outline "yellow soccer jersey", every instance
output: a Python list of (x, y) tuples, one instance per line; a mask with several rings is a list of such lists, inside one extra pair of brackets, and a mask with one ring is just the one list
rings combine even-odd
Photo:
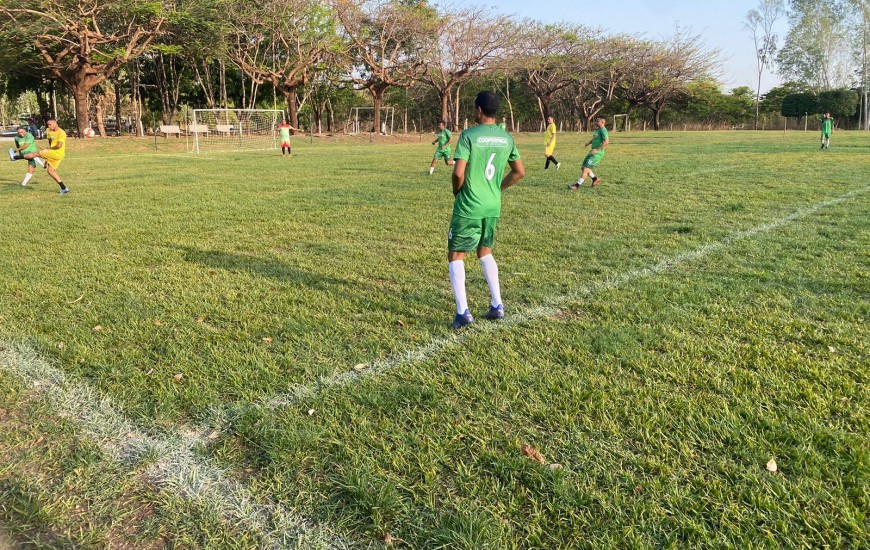
[(66, 133), (63, 129), (59, 128), (56, 130), (47, 129), (45, 133), (48, 138), (50, 147), (53, 148), (59, 143), (61, 145), (59, 149), (54, 149), (53, 152), (61, 156), (65, 156), (65, 152), (67, 137)]

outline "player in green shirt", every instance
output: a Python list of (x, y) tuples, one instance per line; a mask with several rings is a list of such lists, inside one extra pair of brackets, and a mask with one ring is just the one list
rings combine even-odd
[[(496, 125), (495, 118), (499, 108), (499, 99), (493, 92), (483, 91), (478, 94), (475, 101), (475, 119), (478, 125), (462, 132), (457, 144), (452, 182), (455, 200), (448, 236), (448, 251), (449, 273), (457, 309), (452, 328), (459, 329), (473, 322), (473, 318), (468, 308), (466, 293), (464, 260), (467, 252), (476, 249), (491, 295), (491, 306), (485, 315), (486, 319), (495, 320), (504, 318), (504, 309), (501, 298), (497, 264), (492, 255), (497, 222), (500, 216), (502, 191), (516, 184), (525, 174), (524, 167), (512, 137)], [(505, 176), (506, 165), (510, 165), (511, 171)]]
[[(15, 147), (9, 149), (10, 158), (12, 161), (24, 159), (25, 154), (38, 152), (33, 134), (29, 132), (27, 127), (22, 126), (17, 129), (17, 134), (14, 139)], [(21, 184), (24, 187), (32, 177), (37, 163), (44, 166), (44, 161), (40, 158), (36, 157), (28, 160), (28, 169)]]
[(291, 130), (301, 132), (301, 130), (290, 125), (288, 120), (284, 119), (282, 123), (278, 125), (282, 157), (285, 157), (285, 148), (286, 150), (286, 156), (292, 156), (292, 146), (290, 140)]
[(501, 122), (498, 125), (498, 127), (502, 130), (507, 131), (507, 128), (506, 117), (503, 117)]
[(451, 149), (449, 145), (452, 138), (452, 134), (446, 127), (446, 123), (442, 121), (438, 123), (438, 133), (435, 140), (432, 142), (433, 146), (437, 144), (437, 148), (434, 154), (429, 170), (429, 176), (433, 174), (436, 164), (439, 159), (443, 159), (446, 166), (453, 166), (454, 162), (451, 158)]
[(583, 161), (583, 168), (580, 179), (574, 184), (568, 187), (572, 190), (578, 190), (587, 177), (592, 177), (592, 187), (597, 186), (600, 182), (599, 178), (592, 172), (592, 168), (598, 164), (604, 158), (604, 150), (609, 144), (609, 135), (606, 126), (606, 118), (602, 116), (596, 117), (596, 130), (594, 131), (592, 139), (585, 144), (586, 148), (591, 145), (592, 148)]
[(834, 124), (834, 120), (831, 116), (829, 112), (826, 112), (821, 122), (821, 149), (829, 149), (830, 143), (830, 137), (833, 131)]

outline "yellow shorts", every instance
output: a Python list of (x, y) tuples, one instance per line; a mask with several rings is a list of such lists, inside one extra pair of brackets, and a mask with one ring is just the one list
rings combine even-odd
[(39, 155), (45, 160), (48, 165), (54, 169), (57, 169), (59, 165), (63, 160), (65, 158), (65, 154), (57, 151), (49, 149), (50, 150), (42, 150)]

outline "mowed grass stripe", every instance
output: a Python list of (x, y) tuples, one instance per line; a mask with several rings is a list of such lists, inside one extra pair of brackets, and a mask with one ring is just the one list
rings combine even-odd
[(196, 456), (193, 441), (176, 436), (156, 436), (145, 433), (116, 411), (112, 400), (100, 395), (88, 386), (72, 379), (40, 358), (33, 350), (20, 344), (0, 341), (0, 369), (21, 379), (41, 396), (61, 417), (71, 420), (94, 440), (108, 457), (124, 464), (150, 463), (145, 472), (150, 481), (180, 498), (188, 500), (260, 537), (263, 548), (336, 549), (345, 548), (347, 544), (328, 529), (314, 524), (279, 504), (257, 502), (243, 485), (204, 458)]
[(702, 259), (729, 246), (733, 243), (781, 228), (828, 207), (843, 203), (867, 191), (870, 187), (861, 187), (840, 196), (802, 208), (786, 216), (729, 235), (720, 241), (704, 245), (694, 250), (665, 259), (644, 268), (628, 271), (614, 277), (605, 279), (563, 295), (553, 297), (537, 307), (518, 308), (503, 321), (495, 323), (479, 320), (459, 333), (429, 342), (424, 345), (373, 363), (369, 365), (359, 364), (348, 370), (322, 378), (311, 384), (296, 386), (285, 394), (273, 398), (261, 405), (264, 409), (274, 409), (295, 404), (302, 400), (316, 396), (320, 391), (352, 383), (364, 378), (378, 376), (404, 366), (428, 360), (452, 347), (462, 344), (465, 340), (539, 319), (558, 315), (563, 304), (592, 296), (596, 293), (620, 287), (637, 279), (656, 275), (684, 264)]

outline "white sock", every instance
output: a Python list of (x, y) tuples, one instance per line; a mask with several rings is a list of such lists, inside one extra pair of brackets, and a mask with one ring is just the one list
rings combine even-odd
[(590, 171), (588, 175), (593, 179), (597, 178), (596, 177), (595, 174)]
[(577, 182), (577, 185), (581, 185), (583, 184), (585, 180), (584, 178), (579, 178)]
[(480, 258), (480, 262), (483, 269), (483, 272), (491, 293), (491, 303), (493, 307), (497, 307), (502, 304), (500, 290), (498, 266), (491, 253)]
[(29, 173), (26, 173), (28, 174), (25, 174), (24, 179), (21, 185), (26, 185), (28, 181), (32, 178), (33, 174)]
[(449, 261), (449, 267), (450, 279), (455, 299), (458, 314), (463, 314), (468, 308), (466, 294), (464, 260)]
[(432, 175), (434, 172), (434, 167), (430, 167), (429, 170), (429, 175)]

